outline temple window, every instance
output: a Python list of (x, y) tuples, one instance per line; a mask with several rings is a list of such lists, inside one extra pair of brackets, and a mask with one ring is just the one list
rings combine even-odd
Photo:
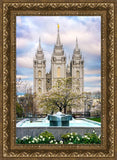
[(41, 71), (38, 71), (38, 76), (41, 77)]
[(79, 78), (80, 76), (80, 72), (78, 71), (76, 71), (76, 77)]
[(40, 86), (38, 90), (39, 92), (40, 94), (41, 92), (41, 90)]
[(41, 80), (38, 81), (39, 87), (41, 84)]
[(58, 67), (57, 70), (57, 77), (60, 77), (60, 67)]

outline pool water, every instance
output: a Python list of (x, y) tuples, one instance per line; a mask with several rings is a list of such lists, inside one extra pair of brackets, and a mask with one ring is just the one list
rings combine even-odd
[[(47, 118), (42, 118), (38, 119), (36, 121), (32, 122), (31, 123), (29, 119), (25, 119), (21, 121), (16, 124), (16, 127), (49, 127), (50, 125), (48, 124), (50, 123), (48, 119), (47, 121)], [(69, 122), (69, 126), (66, 127), (101, 127), (101, 123), (90, 120), (88, 120), (84, 118), (80, 119), (73, 119), (70, 121)], [(56, 126), (57, 127), (63, 127), (61, 126)], [(51, 126), (52, 127), (56, 127), (55, 126)]]

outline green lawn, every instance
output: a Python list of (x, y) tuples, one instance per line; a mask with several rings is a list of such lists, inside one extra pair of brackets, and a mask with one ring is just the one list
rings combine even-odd
[(88, 119), (99, 122), (101, 122), (101, 118), (86, 118)]

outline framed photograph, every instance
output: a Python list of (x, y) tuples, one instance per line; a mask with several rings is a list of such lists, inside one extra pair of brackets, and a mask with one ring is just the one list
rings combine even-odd
[[(25, 143), (26, 135), (33, 138), (27, 137), (27, 143), (46, 144), (48, 140), (48, 144), (86, 144), (92, 143), (101, 144), (101, 16), (16, 16), (16, 90), (17, 95), (16, 104), (16, 143)], [(50, 132), (55, 137), (54, 142), (51, 138), (47, 140), (43, 134), (46, 132)], [(94, 140), (94, 132), (96, 135), (98, 140), (93, 142), (92, 137)], [(44, 50), (42, 46), (41, 38), (44, 42)], [(91, 46), (95, 49), (90, 51)], [(81, 42), (77, 42), (80, 41), (76, 36), (77, 34)], [(81, 135), (84, 139), (79, 139)], [(41, 39), (36, 36), (39, 34)], [(63, 29), (59, 27), (64, 25)], [(62, 45), (61, 38), (64, 41)], [(64, 136), (68, 136), (68, 138), (63, 138)], [(56, 45), (53, 46), (54, 40)], [(69, 35), (69, 39), (68, 41), (67, 35)], [(39, 138), (43, 135), (43, 139)], [(33, 137), (37, 135), (37, 139)], [(82, 49), (79, 48), (81, 44)]]
[(83, 0), (82, 2), (78, 1), (66, 2), (63, 0), (48, 2), (47, 0), (41, 1), (23, 1), (19, 2), (17, 1), (2, 1), (1, 9), (2, 17), (1, 24), (2, 28), (1, 33), (2, 36), (1, 41), (3, 45), (1, 47), (1, 63), (0, 67), (1, 75), (1, 111), (0, 113), (2, 118), (1, 125), (2, 136), (1, 137), (1, 158), (18, 159), (88, 159), (103, 159), (105, 158), (115, 160), (117, 157), (115, 153), (116, 151), (115, 123), (116, 119), (115, 100), (116, 92), (115, 88), (116, 48), (116, 27), (117, 19), (116, 12), (117, 4), (114, 0), (109, 2), (104, 2), (101, 0), (99, 2), (89, 1), (87, 3)]

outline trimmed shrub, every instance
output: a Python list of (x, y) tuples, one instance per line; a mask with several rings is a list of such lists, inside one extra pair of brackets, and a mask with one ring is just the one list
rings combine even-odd
[(20, 139), (21, 138), (16, 138), (16, 143), (19, 144), (100, 144), (101, 142), (101, 138), (100, 134), (98, 137), (95, 132), (94, 130), (93, 133), (88, 133), (83, 136), (79, 135), (76, 133), (68, 133), (61, 136), (61, 140), (59, 141), (56, 140), (52, 133), (51, 133), (47, 131), (43, 132), (37, 137), (25, 136), (24, 137)]
[(76, 133), (68, 133), (64, 135), (61, 136), (62, 139), (64, 144), (100, 144), (101, 142), (101, 136), (99, 136), (101, 135), (97, 136), (94, 130), (93, 133), (88, 133), (83, 136), (79, 135)]

